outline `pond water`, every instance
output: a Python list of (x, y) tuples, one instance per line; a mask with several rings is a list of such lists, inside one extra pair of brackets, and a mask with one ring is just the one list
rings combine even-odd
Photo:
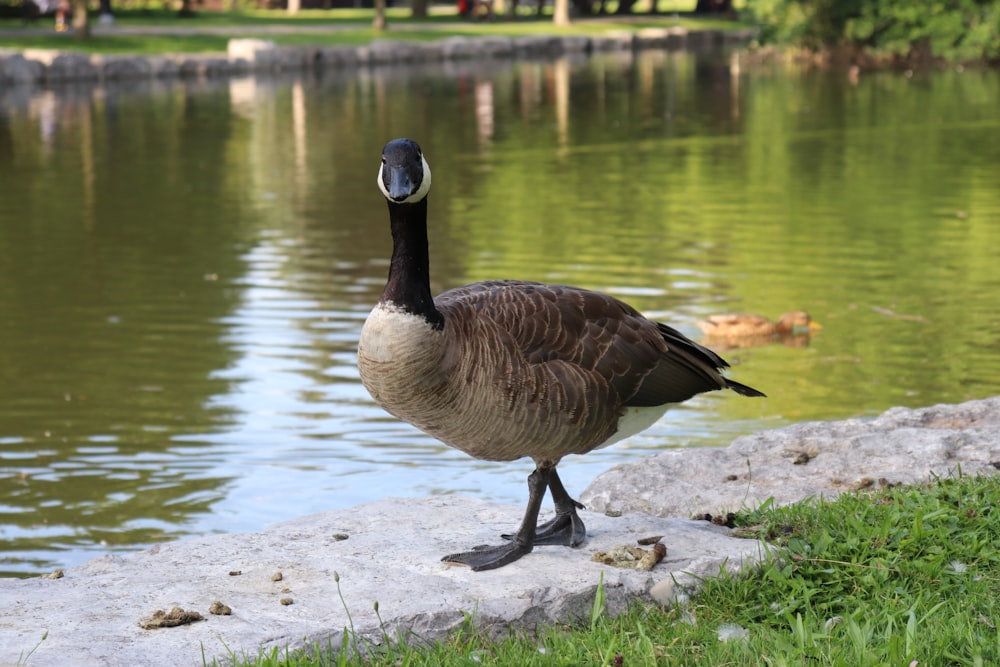
[(574, 495), (604, 469), (665, 448), (726, 444), (738, 435), (800, 421), (876, 414), (891, 406), (954, 402), (1000, 394), (1000, 77), (996, 71), (872, 74), (852, 83), (844, 74), (767, 67), (733, 74), (724, 54), (644, 52), (570, 60), (371, 70), (295, 78), (0, 91), (0, 572), (18, 577), (181, 536), (260, 529), (269, 522), (392, 496), (461, 493), (522, 505), (530, 461), (500, 464), (473, 461), (388, 416), (373, 404), (356, 377), (355, 354), (358, 331), (384, 283), (390, 246), (385, 205), (374, 183), (382, 144), (396, 135), (421, 141), (435, 173), (430, 202), (433, 288), (498, 277), (556, 281), (609, 291), (696, 337), (696, 319), (716, 312), (808, 310), (825, 328), (809, 342), (727, 351), (734, 377), (769, 393), (762, 401), (714, 392), (677, 407), (641, 436), (585, 457), (570, 457), (559, 470)]

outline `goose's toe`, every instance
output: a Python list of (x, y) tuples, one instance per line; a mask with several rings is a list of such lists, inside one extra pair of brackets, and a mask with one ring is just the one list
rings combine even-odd
[(513, 562), (532, 551), (532, 545), (523, 545), (515, 540), (499, 546), (484, 546), (475, 547), (471, 550), (447, 555), (442, 558), (443, 562), (468, 566), (474, 571), (480, 571), (498, 568)]
[(582, 544), (586, 537), (586, 529), (584, 524), (574, 509), (570, 514), (559, 514), (551, 520), (538, 526), (534, 545), (566, 545), (572, 547), (576, 547)]
[[(538, 525), (533, 543), (535, 545), (560, 545), (574, 547), (581, 545), (586, 537), (586, 527), (574, 508), (570, 511), (565, 513), (558, 513), (553, 519)], [(506, 540), (513, 540), (517, 537), (512, 534), (505, 534), (501, 537)]]

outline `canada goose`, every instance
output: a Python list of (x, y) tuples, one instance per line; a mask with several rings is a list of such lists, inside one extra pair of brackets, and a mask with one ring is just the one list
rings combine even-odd
[[(528, 478), (529, 501), (521, 525), (505, 544), (446, 555), (442, 560), (484, 570), (504, 566), (543, 544), (580, 545), (587, 535), (576, 509), (583, 506), (569, 496), (555, 469), (566, 454), (583, 454), (648, 428), (672, 405), (701, 392), (729, 388), (745, 396), (764, 396), (761, 392), (720, 375), (727, 362), (668, 326), (648, 320), (628, 305), (606, 294), (567, 286), (508, 280), (480, 282), (452, 289), (433, 299), (430, 291), (427, 226), (427, 197), (431, 183), (431, 171), (417, 142), (397, 138), (384, 146), (377, 183), (387, 200), (393, 247), (387, 283), (379, 301), (363, 325), (358, 351), (360, 379), (377, 403), (397, 417), (475, 458), (500, 462), (531, 456), (536, 467)], [(557, 516), (536, 526), (546, 488), (551, 491)]]
[(822, 328), (819, 324), (813, 321), (806, 311), (797, 310), (783, 313), (776, 322), (762, 316), (751, 314), (727, 314), (711, 316), (696, 323), (704, 334), (713, 338), (738, 337), (758, 337), (799, 335), (811, 333)]

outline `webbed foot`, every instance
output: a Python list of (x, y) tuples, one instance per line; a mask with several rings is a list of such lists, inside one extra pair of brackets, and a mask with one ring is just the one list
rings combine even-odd
[[(468, 565), (473, 571), (488, 570), (504, 566), (531, 552), (534, 545), (567, 545), (573, 547), (579, 546), (586, 538), (586, 529), (576, 510), (584, 506), (569, 496), (562, 484), (553, 466), (539, 467), (528, 477), (529, 500), (521, 525), (516, 534), (502, 536), (508, 543), (497, 546), (479, 546), (467, 551), (447, 555), (442, 558), (443, 562)], [(540, 505), (547, 488), (551, 490), (556, 510), (555, 518), (542, 524), (537, 524)]]
[(566, 545), (572, 547), (576, 547), (583, 543), (586, 537), (586, 527), (575, 510), (567, 514), (557, 514), (553, 519), (538, 526), (534, 542), (535, 545)]
[(516, 541), (512, 541), (498, 546), (488, 546), (476, 547), (471, 550), (448, 555), (442, 558), (443, 562), (467, 565), (474, 571), (480, 571), (499, 568), (517, 560), (526, 554), (532, 552), (532, 546), (523, 546)]

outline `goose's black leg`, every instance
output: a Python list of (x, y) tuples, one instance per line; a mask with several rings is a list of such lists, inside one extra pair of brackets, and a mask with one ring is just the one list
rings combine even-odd
[(475, 571), (498, 568), (508, 564), (531, 552), (535, 542), (536, 526), (540, 509), (550, 478), (554, 473), (554, 469), (537, 468), (528, 478), (529, 497), (527, 507), (520, 527), (510, 541), (503, 545), (476, 547), (469, 551), (452, 554), (443, 557), (441, 561), (468, 565)]
[[(575, 547), (583, 543), (586, 536), (586, 529), (576, 510), (585, 508), (582, 504), (569, 496), (558, 475), (555, 468), (552, 468), (549, 477), (548, 487), (551, 492), (557, 515), (549, 521), (537, 526), (534, 545), (563, 545)], [(514, 539), (514, 535), (503, 535), (503, 539)]]
[(535, 545), (555, 544), (576, 547), (583, 543), (586, 537), (586, 529), (576, 510), (584, 508), (583, 504), (570, 497), (553, 467), (549, 480), (549, 488), (555, 506), (556, 516), (551, 520), (538, 526), (536, 530)]

